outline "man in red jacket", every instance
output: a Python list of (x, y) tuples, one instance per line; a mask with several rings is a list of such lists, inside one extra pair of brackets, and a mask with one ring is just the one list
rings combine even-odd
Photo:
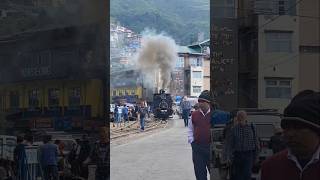
[(291, 102), (284, 111), (284, 117), (282, 120), (281, 125), (284, 130), (284, 137), (287, 143), (288, 147), (287, 149), (276, 154), (268, 159), (262, 164), (261, 175), (261, 180), (320, 180), (320, 159), (319, 161), (320, 153), (320, 93), (309, 90), (306, 90), (299, 93), (293, 98)]

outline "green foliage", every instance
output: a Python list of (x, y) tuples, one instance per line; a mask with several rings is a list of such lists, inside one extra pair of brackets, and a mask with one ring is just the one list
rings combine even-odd
[(209, 0), (110, 0), (110, 14), (113, 19), (120, 22), (124, 26), (129, 28), (136, 32), (142, 32), (145, 28), (149, 28), (157, 30), (157, 32), (164, 32), (175, 39), (180, 45), (186, 45), (196, 42), (199, 33), (203, 32), (205, 38), (209, 38), (209, 29), (210, 25), (209, 12)]

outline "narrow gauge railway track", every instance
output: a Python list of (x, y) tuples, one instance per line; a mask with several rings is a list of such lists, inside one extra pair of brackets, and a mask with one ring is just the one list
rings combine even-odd
[[(141, 132), (140, 130), (140, 126), (138, 121), (136, 121), (134, 122), (118, 129), (111, 129), (111, 133), (110, 135), (111, 141), (114, 140), (131, 135), (132, 134), (136, 134)], [(144, 132), (150, 131), (154, 129), (165, 127), (167, 124), (167, 122), (156, 121), (152, 118), (148, 120), (146, 120), (145, 124), (145, 128)]]

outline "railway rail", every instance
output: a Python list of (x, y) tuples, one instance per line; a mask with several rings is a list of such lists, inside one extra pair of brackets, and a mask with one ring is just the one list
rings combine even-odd
[[(118, 127), (115, 127), (111, 128), (110, 135), (110, 137), (111, 141), (125, 137), (129, 136), (134, 134), (141, 133), (139, 121), (130, 121), (124, 125), (123, 121), (121, 124), (123, 126), (116, 128)], [(147, 118), (145, 122), (145, 130), (142, 132), (145, 132), (153, 130), (158, 128), (162, 128), (166, 127), (168, 122), (166, 121), (155, 120), (154, 118)], [(110, 127), (114, 125), (112, 123), (112, 125)]]

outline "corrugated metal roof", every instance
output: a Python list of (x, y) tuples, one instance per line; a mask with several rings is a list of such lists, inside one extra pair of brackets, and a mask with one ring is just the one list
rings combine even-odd
[(195, 44), (188, 45), (188, 47), (196, 46), (203, 45), (201, 46), (206, 45), (210, 45), (210, 39), (206, 39), (208, 40), (205, 40), (199, 43)]
[(182, 53), (195, 54), (203, 54), (198, 52), (197, 51), (186, 46), (178, 46), (178, 53)]

